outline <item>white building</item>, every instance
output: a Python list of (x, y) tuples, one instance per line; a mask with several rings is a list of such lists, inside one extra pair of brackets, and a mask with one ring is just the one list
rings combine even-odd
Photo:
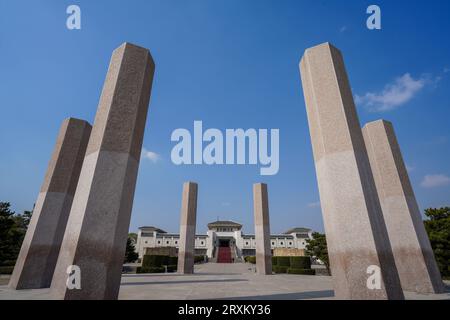
[[(195, 240), (195, 255), (206, 255), (210, 260), (216, 261), (219, 248), (230, 248), (229, 250), (233, 261), (238, 261), (245, 256), (254, 256), (256, 247), (254, 234), (243, 234), (241, 224), (231, 221), (217, 221), (208, 224), (208, 229), (207, 234), (197, 234)], [(168, 233), (158, 228), (151, 226), (139, 227), (136, 249), (141, 259), (145, 253), (147, 248), (170, 247), (174, 247), (178, 249), (179, 238), (179, 234)], [(305, 239), (312, 239), (312, 230), (307, 228), (293, 228), (282, 234), (271, 235), (271, 245), (272, 249), (305, 249), (306, 243)]]

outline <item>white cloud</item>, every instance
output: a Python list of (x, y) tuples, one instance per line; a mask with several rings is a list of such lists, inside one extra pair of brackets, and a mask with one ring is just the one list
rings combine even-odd
[(425, 175), (425, 176), (421, 183), (421, 186), (427, 188), (431, 188), (436, 187), (445, 186), (450, 184), (450, 178), (447, 176), (443, 174), (432, 174), (430, 175)]
[(161, 158), (160, 155), (155, 152), (147, 150), (148, 149), (143, 148), (142, 151), (142, 158), (147, 159), (153, 162), (154, 163), (158, 162), (160, 159)]
[(316, 202), (308, 203), (307, 206), (311, 208), (320, 207), (320, 201)]
[(347, 26), (342, 26), (339, 30), (340, 33), (342, 33), (346, 31), (347, 30)]
[(415, 170), (415, 167), (411, 166), (407, 164), (405, 164), (406, 168), (406, 169), (409, 173)]
[(359, 105), (365, 106), (369, 111), (380, 112), (392, 110), (408, 102), (424, 87), (427, 82), (427, 78), (424, 76), (418, 79), (414, 79), (408, 72), (403, 75), (395, 79), (393, 83), (388, 83), (381, 92), (377, 93), (369, 92), (362, 96), (355, 95), (355, 102)]

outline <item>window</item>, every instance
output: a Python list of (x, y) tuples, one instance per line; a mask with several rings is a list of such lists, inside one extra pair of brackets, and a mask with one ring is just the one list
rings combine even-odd
[(292, 242), (289, 242), (289, 245), (292, 245)]
[(244, 244), (249, 245), (249, 242), (248, 241)]
[(145, 241), (145, 244), (149, 243), (147, 242), (149, 241)]
[(284, 243), (282, 242), (280, 242), (280, 245), (284, 245)]
[(204, 241), (201, 241), (201, 245), (204, 245)]
[(166, 244), (169, 244), (169, 241), (166, 241)]
[(178, 241), (175, 241), (175, 245), (179, 244), (178, 243)]
[(272, 242), (272, 245), (275, 245), (275, 242)]
[(159, 244), (161, 244), (161, 241), (159, 240), (156, 242)]

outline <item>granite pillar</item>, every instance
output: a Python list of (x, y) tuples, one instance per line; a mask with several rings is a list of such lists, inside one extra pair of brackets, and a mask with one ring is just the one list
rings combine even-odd
[(392, 124), (388, 121), (378, 120), (364, 125), (363, 134), (382, 209), (402, 287), (406, 291), (415, 291), (421, 293), (442, 293), (444, 289), (442, 281), (419, 209), (408, 175)]
[(178, 256), (178, 260), (177, 273), (190, 274), (194, 273), (195, 242), (196, 224), (197, 201), (198, 185), (193, 182), (187, 182), (183, 184), (182, 204), (181, 208), (180, 229), (179, 247)]
[(270, 239), (270, 232), (269, 209), (267, 185), (263, 183), (258, 183), (253, 185), (254, 220), (255, 226), (256, 257), (256, 270), (258, 274), (265, 275), (272, 274), (272, 259)]
[(28, 228), (12, 275), (9, 284), (10, 288), (19, 289), (49, 288), (50, 286), (62, 241), (80, 172), (91, 130), (90, 124), (83, 120), (68, 118), (62, 123), (40, 192), (37, 198), (30, 223)]
[[(148, 50), (125, 42), (113, 52), (83, 164), (68, 223), (51, 286), (53, 296), (58, 299), (116, 299), (118, 296), (131, 212), (146, 120), (154, 71), (154, 62)], [(67, 268), (73, 265), (79, 267), (81, 272), (81, 289), (70, 289), (65, 285), (68, 279)]]
[[(300, 68), (314, 157), (322, 210), (335, 293), (337, 299), (404, 299), (399, 278), (375, 186), (364, 141), (345, 68), (343, 58), (339, 50), (328, 43), (324, 43), (306, 50), (300, 62)], [(369, 286), (368, 281), (372, 275), (373, 270), (381, 270), (381, 277), (377, 277), (380, 288)]]

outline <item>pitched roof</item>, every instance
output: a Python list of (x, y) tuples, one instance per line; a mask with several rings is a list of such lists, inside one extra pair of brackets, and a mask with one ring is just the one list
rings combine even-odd
[(242, 225), (238, 223), (233, 221), (223, 220), (219, 220), (214, 222), (208, 223), (208, 228), (217, 227), (227, 226), (228, 227), (236, 227), (241, 228), (242, 226)]
[(284, 233), (284, 234), (301, 233), (308, 233), (312, 230), (311, 229), (302, 227), (295, 227), (290, 229), (285, 232)]
[(143, 226), (138, 228), (141, 230), (147, 232), (151, 232), (155, 231), (159, 233), (167, 233), (167, 232), (159, 228), (152, 226)]

